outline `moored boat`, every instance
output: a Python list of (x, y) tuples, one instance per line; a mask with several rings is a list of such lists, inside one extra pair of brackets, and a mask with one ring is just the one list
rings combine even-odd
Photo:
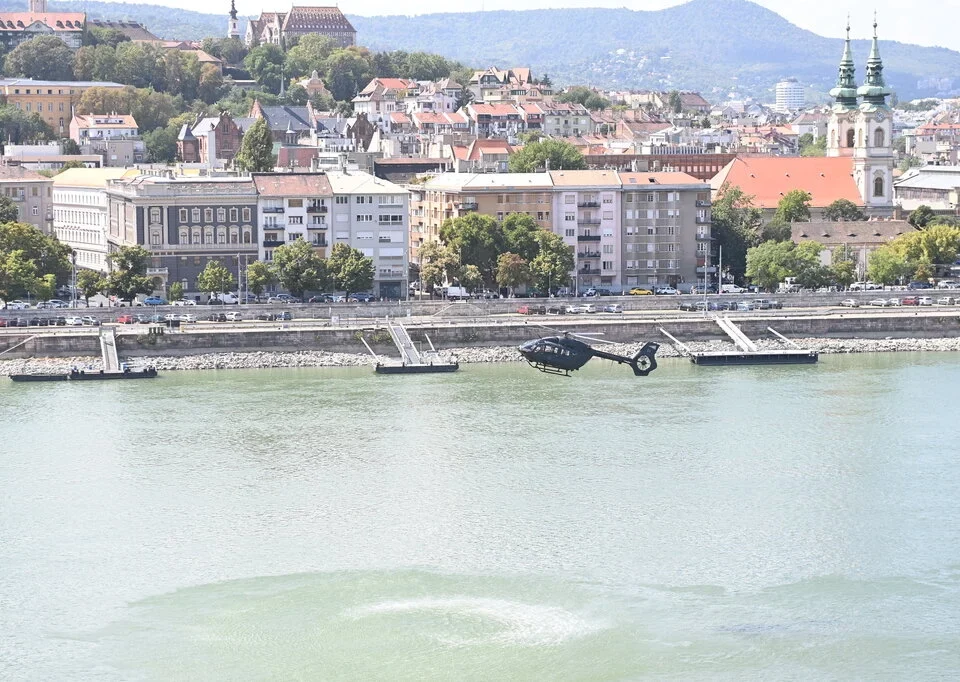
[(15, 382), (41, 382), (64, 381), (93, 381), (147, 379), (156, 378), (159, 374), (153, 366), (140, 369), (133, 369), (127, 368), (120, 372), (113, 372), (73, 370), (67, 374), (20, 374), (10, 375), (10, 379)]

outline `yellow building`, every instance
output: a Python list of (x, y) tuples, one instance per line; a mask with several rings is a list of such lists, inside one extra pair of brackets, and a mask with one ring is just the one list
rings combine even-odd
[(74, 107), (78, 104), (84, 92), (93, 87), (115, 88), (122, 89), (123, 85), (111, 82), (61, 81), (42, 81), (23, 78), (0, 79), (0, 93), (8, 104), (28, 113), (39, 113), (59, 137), (67, 137)]

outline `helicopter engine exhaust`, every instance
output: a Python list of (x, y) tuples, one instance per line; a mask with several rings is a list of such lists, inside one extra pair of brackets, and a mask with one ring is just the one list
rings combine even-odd
[(660, 345), (653, 342), (647, 342), (630, 360), (630, 364), (636, 376), (647, 376), (657, 368), (656, 353)]

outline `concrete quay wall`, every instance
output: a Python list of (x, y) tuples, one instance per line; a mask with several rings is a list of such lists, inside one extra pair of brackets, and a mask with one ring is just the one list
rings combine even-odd
[[(347, 353), (364, 353), (361, 334), (376, 352), (391, 356), (397, 353), (384, 326), (372, 324), (337, 328), (272, 325), (266, 327), (202, 329), (156, 335), (146, 333), (146, 328), (118, 327), (118, 349), (121, 357), (184, 356), (215, 352), (294, 351), (321, 351)], [(578, 319), (539, 317), (519, 320), (457, 322), (408, 325), (408, 329), (415, 342), (425, 342), (425, 334), (438, 349), (517, 345), (529, 339), (553, 334), (547, 327), (598, 336), (610, 342), (631, 343), (647, 340), (669, 343), (667, 337), (660, 332), (661, 327), (681, 341), (704, 341), (727, 338), (712, 319), (700, 317), (645, 320), (604, 318)], [(796, 317), (773, 315), (731, 317), (749, 337), (756, 339), (769, 338), (768, 326), (791, 338), (939, 338), (960, 337), (960, 314), (879, 314), (873, 315), (857, 314)], [(39, 333), (20, 347), (3, 354), (3, 358), (100, 356), (98, 336), (93, 330), (73, 330), (58, 328), (55, 332)], [(25, 332), (0, 334), (0, 353), (29, 338), (31, 334)]]

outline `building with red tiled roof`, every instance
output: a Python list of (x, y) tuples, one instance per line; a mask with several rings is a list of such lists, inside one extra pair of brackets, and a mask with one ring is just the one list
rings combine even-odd
[[(61, 12), (30, 11), (26, 12), (0, 12), (0, 40), (9, 51), (19, 44), (40, 36), (52, 35), (61, 39), (69, 47), (76, 49), (81, 46), (86, 25), (86, 14), (82, 12)], [(46, 3), (40, 3), (44, 8)]]
[(512, 137), (525, 130), (525, 116), (523, 112), (517, 105), (502, 103), (493, 104), (485, 103), (470, 103), (461, 110), (470, 120), (471, 132), (478, 137)]
[(245, 39), (247, 45), (262, 44), (286, 45), (289, 39), (315, 34), (322, 35), (331, 39), (338, 45), (344, 47), (356, 45), (356, 30), (338, 7), (302, 7), (294, 6), (287, 13), (263, 12), (259, 19), (251, 19), (248, 23)]
[(365, 113), (370, 121), (380, 123), (386, 122), (391, 112), (407, 110), (404, 101), (409, 95), (416, 95), (419, 90), (419, 85), (416, 81), (398, 78), (374, 78), (367, 85), (352, 101), (355, 113)]
[(724, 187), (738, 187), (746, 194), (753, 197), (753, 206), (763, 209), (771, 217), (782, 198), (792, 190), (802, 190), (811, 194), (811, 212), (815, 217), (822, 215), (822, 210), (838, 199), (845, 199), (862, 208), (865, 204), (854, 178), (853, 160), (848, 157), (760, 157), (738, 156), (713, 178), (710, 184), (715, 197)]
[(453, 160), (455, 172), (506, 172), (510, 155), (515, 152), (515, 148), (502, 139), (477, 139), (467, 145), (450, 145), (450, 156)]

